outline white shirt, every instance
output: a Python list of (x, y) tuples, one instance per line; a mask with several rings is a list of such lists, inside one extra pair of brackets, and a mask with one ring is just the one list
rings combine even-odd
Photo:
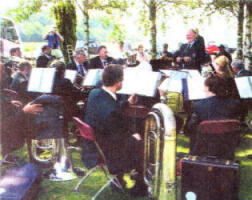
[(110, 91), (106, 88), (103, 86), (102, 85), (102, 89), (111, 95), (114, 100), (115, 100), (116, 102), (117, 98), (116, 94)]

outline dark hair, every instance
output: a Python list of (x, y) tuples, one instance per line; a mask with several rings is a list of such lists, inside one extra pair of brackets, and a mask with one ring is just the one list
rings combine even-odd
[(206, 87), (207, 86), (209, 90), (209, 91), (215, 94), (216, 94), (217, 97), (223, 98), (227, 97), (227, 82), (220, 76), (217, 74), (209, 73), (208, 72), (207, 77), (204, 83)]
[(11, 55), (14, 53), (21, 50), (19, 49), (21, 48), (17, 47), (15, 48), (11, 48), (9, 54), (10, 52), (10, 56)]
[(62, 76), (64, 74), (66, 67), (64, 62), (57, 60), (53, 62), (50, 66), (50, 67), (55, 68), (56, 68), (56, 75), (55, 75), (57, 78)]
[(118, 82), (123, 80), (123, 68), (122, 66), (117, 64), (112, 64), (114, 65), (110, 65), (104, 69), (102, 75), (102, 79), (103, 85), (108, 87), (111, 86), (115, 85)]
[(43, 45), (41, 49), (43, 53), (44, 51), (45, 50), (49, 47), (51, 46), (47, 45)]
[(236, 60), (232, 62), (231, 65), (232, 68), (236, 68), (236, 69), (240, 70), (244, 69), (244, 65), (242, 61), (243, 60)]
[(102, 50), (100, 49), (106, 48), (106, 46), (102, 45), (103, 46), (99, 46), (97, 52), (98, 53)]
[(30, 63), (26, 61), (25, 62), (21, 62), (18, 66), (19, 70), (22, 71), (26, 68), (25, 67), (31, 68), (32, 67)]

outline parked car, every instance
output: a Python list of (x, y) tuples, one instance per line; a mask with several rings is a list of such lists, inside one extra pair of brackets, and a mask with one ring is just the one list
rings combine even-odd
[(9, 19), (2, 17), (0, 17), (0, 50), (1, 60), (6, 60), (9, 56), (9, 52), (11, 48), (19, 48), (22, 50), (20, 39), (17, 29), (13, 21)]
[[(97, 54), (98, 46), (99, 48), (100, 44), (98, 41), (94, 40), (89, 40), (89, 54)], [(82, 40), (78, 40), (76, 46), (76, 48), (85, 48), (83, 49), (87, 50), (86, 41)]]

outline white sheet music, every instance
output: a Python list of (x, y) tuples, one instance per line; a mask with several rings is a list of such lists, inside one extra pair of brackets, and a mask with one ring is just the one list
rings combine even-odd
[(182, 81), (183, 80), (179, 79), (166, 78), (161, 84), (159, 87), (160, 90), (172, 92), (178, 93), (182, 93), (183, 86), (182, 85)]
[(124, 77), (122, 89), (117, 92), (117, 93), (122, 94), (127, 94), (132, 95), (130, 94), (135, 94), (152, 97), (154, 96), (159, 82), (161, 78), (161, 73), (159, 72), (154, 72), (142, 70), (140, 70), (132, 68), (127, 68), (125, 69), (124, 70)]
[(90, 69), (85, 77), (84, 81), (83, 82), (83, 86), (97, 86), (97, 84), (101, 81), (102, 71), (104, 70), (100, 69)]
[(247, 76), (245, 77), (239, 77), (235, 78), (235, 82), (239, 93), (240, 97), (245, 99), (250, 98), (252, 98), (252, 78), (251, 76)]
[(52, 91), (54, 80), (56, 69), (57, 68), (32, 68), (31, 74), (29, 80), (28, 87), (28, 91), (32, 92), (51, 93)]
[(65, 72), (64, 77), (68, 79), (69, 79), (73, 84), (76, 78), (77, 72), (76, 70), (70, 70), (69, 69), (65, 70)]
[(190, 73), (186, 71), (170, 70), (159, 70), (167, 76), (173, 79), (175, 79), (179, 80), (187, 78), (188, 74)]
[(191, 77), (189, 76), (188, 75), (186, 83), (187, 81), (188, 92), (188, 96), (189, 100), (195, 100), (202, 99), (206, 98), (206, 94), (204, 90), (204, 78), (201, 76), (197, 76), (199, 75), (195, 74), (195, 77), (194, 74)]

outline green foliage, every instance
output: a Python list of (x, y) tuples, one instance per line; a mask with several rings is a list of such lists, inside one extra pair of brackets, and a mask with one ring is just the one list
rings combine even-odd
[(58, 0), (54, 7), (54, 14), (56, 22), (56, 25), (58, 29), (60, 34), (63, 36), (64, 40), (61, 44), (61, 49), (63, 53), (66, 62), (68, 62), (67, 45), (72, 45), (73, 48), (75, 48), (76, 42), (77, 41), (76, 30), (77, 23), (76, 10), (75, 6), (71, 0), (67, 1), (60, 0), (59, 2)]

